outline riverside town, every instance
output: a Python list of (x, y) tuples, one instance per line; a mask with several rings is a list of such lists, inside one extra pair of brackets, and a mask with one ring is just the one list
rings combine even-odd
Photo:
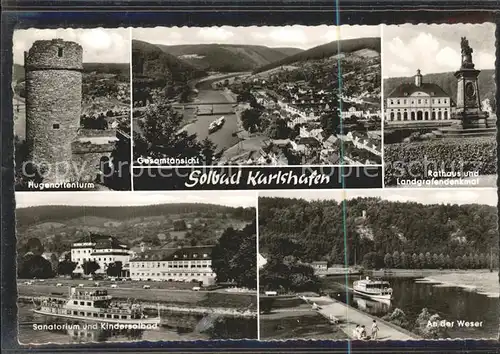
[[(218, 37), (208, 42), (201, 33), (219, 32), (219, 28), (138, 28), (133, 30), (132, 53), (134, 158), (136, 162), (163, 157), (198, 158), (201, 165), (231, 166), (364, 165), (381, 165), (382, 148), (381, 103), (380, 26), (343, 26), (341, 31), (351, 39), (337, 40), (335, 26), (285, 26), (272, 28), (269, 32), (263, 27), (225, 27), (222, 31), (231, 35)], [(340, 65), (344, 74), (342, 91), (337, 84)], [(295, 32), (301, 32), (297, 42), (289, 42)], [(169, 40), (170, 36), (176, 36), (175, 44)]]

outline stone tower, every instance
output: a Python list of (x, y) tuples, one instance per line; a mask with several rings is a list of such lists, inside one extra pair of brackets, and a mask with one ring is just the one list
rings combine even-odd
[(29, 160), (45, 173), (44, 182), (63, 182), (71, 180), (72, 143), (77, 137), (80, 121), (82, 98), (82, 48), (79, 44), (58, 39), (35, 41), (29, 52), (25, 52), (26, 98), (26, 138), (29, 154)]

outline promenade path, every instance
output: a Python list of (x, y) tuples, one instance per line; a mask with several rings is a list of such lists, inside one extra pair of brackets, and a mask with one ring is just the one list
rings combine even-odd
[(369, 336), (371, 335), (371, 326), (374, 318), (376, 319), (379, 329), (377, 340), (418, 340), (419, 338), (411, 333), (394, 325), (389, 324), (385, 321), (368, 315), (365, 313), (343, 303), (330, 298), (326, 296), (318, 297), (306, 297), (304, 296), (300, 298), (312, 305), (315, 304), (319, 306), (318, 313), (330, 320), (333, 317), (339, 321), (338, 326), (349, 338), (354, 339), (353, 334), (356, 325), (364, 325)]

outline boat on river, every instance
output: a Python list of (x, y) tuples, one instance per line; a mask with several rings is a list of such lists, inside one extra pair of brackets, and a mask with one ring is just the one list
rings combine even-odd
[(225, 117), (223, 116), (221, 116), (221, 117), (217, 119), (210, 123), (208, 130), (209, 130), (209, 133), (212, 133), (218, 130), (224, 125), (225, 121)]
[(354, 281), (353, 286), (353, 290), (354, 292), (368, 297), (373, 299), (382, 300), (391, 300), (393, 291), (388, 281), (380, 280), (373, 280), (366, 276), (366, 279)]
[(114, 303), (111, 296), (104, 290), (97, 288), (81, 288), (70, 287), (68, 297), (54, 296), (40, 298), (40, 304), (33, 311), (38, 314), (50, 316), (67, 318), (75, 320), (90, 322), (96, 322), (119, 325), (123, 325), (128, 328), (137, 328), (154, 329), (159, 327), (161, 321), (159, 308), (157, 317), (149, 317), (145, 315), (142, 307), (138, 304), (127, 304), (125, 305)]

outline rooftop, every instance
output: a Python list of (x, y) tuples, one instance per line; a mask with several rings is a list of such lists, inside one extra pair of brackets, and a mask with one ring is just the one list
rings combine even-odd
[(128, 250), (129, 248), (127, 245), (122, 243), (115, 237), (107, 235), (93, 234), (88, 235), (90, 236), (85, 236), (74, 242), (72, 247), (75, 247), (74, 244), (83, 243), (91, 243), (95, 244), (94, 249), (124, 249)]
[(415, 85), (415, 83), (403, 83), (396, 87), (387, 97), (390, 98), (401, 97), (405, 97), (410, 96), (416, 92), (422, 92), (426, 93), (430, 96), (443, 97), (450, 97), (450, 95), (443, 90), (439, 85), (432, 83), (423, 83), (419, 86)]
[[(149, 250), (138, 254), (137, 257), (130, 261), (161, 261), (184, 260), (196, 260), (211, 259), (212, 250), (214, 246), (212, 245), (205, 245), (203, 246), (195, 246), (179, 248), (171, 248), (156, 250)], [(204, 257), (205, 253), (208, 256)]]

